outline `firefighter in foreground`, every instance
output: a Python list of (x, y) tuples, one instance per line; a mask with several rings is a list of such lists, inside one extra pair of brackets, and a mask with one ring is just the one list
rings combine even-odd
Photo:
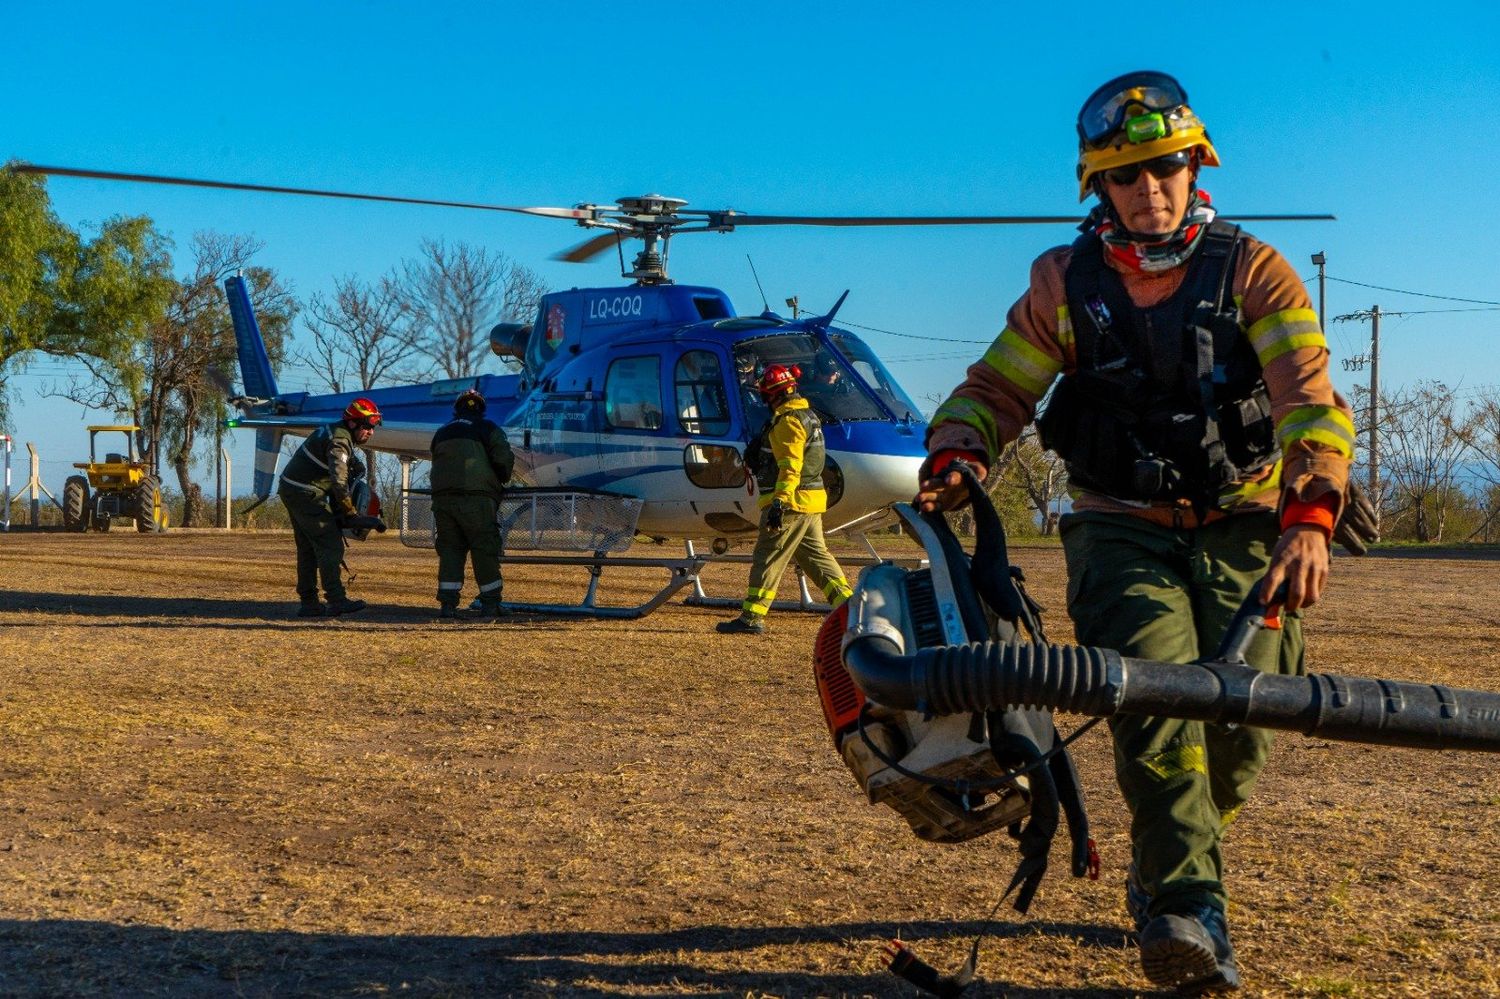
[[(369, 442), (382, 419), (374, 401), (358, 397), (347, 406), (341, 419), (315, 430), (290, 459), (281, 476), (277, 492), (291, 517), (297, 556), (297, 591), (301, 602), (298, 617), (336, 616), (363, 610), (366, 602), (348, 599), (340, 573), (344, 550), (343, 525), (361, 514), (351, 499), (351, 482), (366, 473), (357, 451)], [(318, 585), (320, 577), (327, 604), (319, 602)]]
[(720, 633), (762, 633), (777, 587), (789, 561), (794, 559), (835, 607), (850, 597), (851, 588), (840, 566), (828, 551), (822, 532), (822, 514), (828, 505), (822, 478), (825, 462), (824, 436), (819, 418), (797, 391), (798, 367), (774, 364), (766, 368), (757, 383), (757, 391), (773, 415), (758, 439), (766, 444), (747, 448), (747, 461), (760, 486), (760, 531), (754, 552), (746, 597), (739, 617), (715, 626)]
[(504, 486), (513, 471), (513, 454), (502, 428), (485, 418), (486, 402), (478, 391), (470, 388), (456, 399), (453, 409), (454, 419), (436, 432), (431, 443), (431, 483), (436, 549), (439, 558), (437, 595), (440, 618), (456, 619), (464, 577), (465, 557), (471, 557), (483, 618), (504, 616), (500, 567), (501, 539), (496, 515)]
[[(1075, 504), (1060, 524), (1068, 571), (1068, 608), (1079, 642), (1142, 658), (1186, 663), (1214, 653), (1231, 615), (1260, 579), (1262, 603), (1286, 583), (1283, 628), (1263, 632), (1249, 649), (1249, 663), (1265, 673), (1303, 671), (1300, 610), (1318, 601), (1330, 570), (1330, 537), (1362, 549), (1355, 526), (1373, 535), (1372, 511), (1360, 496), (1341, 523), (1354, 434), (1350, 411), (1331, 385), (1326, 341), (1301, 280), (1276, 250), (1216, 217), (1208, 193), (1196, 188), (1200, 168), (1219, 165), (1219, 156), (1180, 85), (1165, 73), (1137, 72), (1109, 81), (1088, 99), (1077, 118), (1079, 198), (1098, 197), (1074, 244), (1048, 250), (1032, 264), (1030, 287), (1008, 313), (1006, 327), (932, 418), (916, 504), (924, 510), (951, 509), (963, 501), (959, 474), (944, 471), (958, 457), (984, 471), (1033, 418), (1035, 406), (1060, 374), (1062, 379), (1038, 424), (1044, 444), (1066, 458)], [(1237, 988), (1240, 980), (1226, 924), (1221, 840), (1251, 792), (1272, 743), (1267, 730), (1137, 716), (1111, 719), (1118, 782), (1131, 814), (1132, 861), (1126, 876), (1126, 907), (1137, 925), (1142, 969), (1152, 982), (1194, 994)]]

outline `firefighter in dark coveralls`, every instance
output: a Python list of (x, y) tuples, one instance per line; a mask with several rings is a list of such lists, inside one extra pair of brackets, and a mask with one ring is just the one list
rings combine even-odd
[(828, 505), (822, 479), (825, 462), (824, 438), (819, 418), (797, 391), (797, 379), (801, 373), (798, 367), (774, 364), (765, 369), (756, 386), (762, 398), (772, 412), (764, 447), (746, 449), (760, 488), (760, 532), (753, 556), (747, 593), (740, 616), (715, 626), (722, 633), (761, 633), (777, 587), (789, 562), (794, 559), (835, 607), (845, 602), (852, 592), (843, 570), (828, 551), (822, 532), (822, 515)]
[(436, 432), (431, 443), (431, 482), (436, 548), (439, 560), (437, 597), (442, 618), (456, 618), (466, 557), (471, 557), (483, 617), (503, 616), (506, 610), (501, 606), (502, 580), (499, 565), (502, 544), (496, 516), (504, 485), (513, 471), (513, 454), (503, 430), (485, 417), (486, 403), (479, 391), (470, 388), (454, 402), (454, 419)]
[[(365, 512), (357, 510), (350, 496), (350, 483), (366, 474), (357, 449), (367, 444), (382, 419), (374, 402), (361, 397), (348, 404), (341, 420), (315, 430), (294, 454), (282, 473), (277, 491), (291, 518), (297, 555), (297, 590), (301, 603), (298, 617), (335, 616), (365, 609), (366, 602), (348, 599), (340, 574), (344, 548), (342, 525)], [(327, 604), (319, 602), (318, 585), (320, 576)]]
[[(955, 457), (973, 464), (982, 476), (1032, 419), (1039, 401), (1062, 376), (1038, 422), (1044, 444), (1066, 459), (1075, 502), (1060, 524), (1068, 572), (1067, 603), (1079, 642), (1147, 659), (1188, 663), (1213, 654), (1236, 608), (1254, 591), (1264, 604), (1286, 583), (1283, 628), (1261, 632), (1246, 652), (1249, 664), (1266, 673), (1300, 673), (1304, 668), (1300, 608), (1316, 603), (1328, 578), (1330, 538), (1359, 553), (1374, 533), (1373, 509), (1347, 482), (1355, 435), (1350, 410), (1330, 383), (1328, 347), (1302, 281), (1276, 250), (1223, 221), (1196, 182), (1201, 167), (1219, 165), (1219, 156), (1177, 81), (1161, 72), (1138, 72), (1111, 80), (1086, 101), (1078, 117), (1080, 198), (1099, 198), (1074, 244), (1050, 249), (1032, 264), (1030, 287), (1008, 313), (1006, 327), (932, 418), (916, 504), (925, 510), (954, 508), (964, 499), (959, 473), (946, 471)], [(1137, 926), (1142, 969), (1151, 982), (1193, 994), (1237, 988), (1240, 976), (1228, 935), (1221, 841), (1250, 794), (1273, 741), (1269, 730), (1154, 717), (1111, 718), (1117, 781), (1131, 813), (1132, 857), (1126, 880), (1126, 906)]]

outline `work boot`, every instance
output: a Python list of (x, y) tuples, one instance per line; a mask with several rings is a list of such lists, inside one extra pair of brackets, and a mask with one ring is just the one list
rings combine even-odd
[(1204, 904), (1182, 913), (1168, 913), (1150, 920), (1140, 934), (1140, 950), (1143, 973), (1156, 985), (1175, 988), (1180, 994), (1191, 995), (1232, 991), (1240, 986), (1240, 978), (1223, 913), (1211, 905)]
[(716, 632), (728, 634), (762, 634), (765, 630), (765, 625), (762, 617), (758, 616), (742, 615), (734, 619), (717, 623)]
[(314, 599), (310, 601), (305, 600), (301, 602), (297, 615), (300, 618), (309, 618), (322, 617), (326, 615), (326, 611), (324, 605), (319, 601)]
[(354, 600), (345, 597), (335, 600), (329, 600), (326, 612), (328, 616), (338, 616), (353, 613), (365, 609), (367, 605), (365, 601), (359, 600)]
[(458, 618), (458, 610), (456, 604), (442, 603), (440, 607), (438, 615), (439, 619), (454, 620)]
[(480, 619), (505, 619), (511, 617), (513, 612), (497, 601), (492, 603), (487, 601), (481, 604), (480, 615)]
[(1137, 934), (1141, 933), (1150, 918), (1148, 913), (1153, 898), (1142, 885), (1134, 861), (1127, 868), (1125, 887), (1125, 901), (1127, 912), (1132, 920)]

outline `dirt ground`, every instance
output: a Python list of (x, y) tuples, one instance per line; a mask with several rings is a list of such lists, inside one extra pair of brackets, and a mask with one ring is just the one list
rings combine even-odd
[[(642, 621), (436, 622), (433, 556), (380, 537), (353, 551), (354, 593), (373, 605), (355, 618), (296, 621), (288, 534), (0, 534), (0, 994), (8, 996), (417, 996), (914, 995), (882, 968), (881, 941), (897, 933), (940, 969), (955, 970), (1015, 864), (1003, 835), (946, 848), (917, 841), (894, 811), (868, 806), (831, 748), (809, 674), (815, 615), (775, 614), (767, 637), (717, 636), (711, 624), (730, 613), (672, 604)], [(1495, 756), (1370, 748), (1286, 735), (1227, 844), (1232, 925), (1250, 996), (1500, 996), (1500, 761)], [(1327, 601), (1309, 615), (1311, 668), (1500, 689), (1500, 561), (1341, 557)], [(1105, 869), (1098, 883), (1067, 878), (1065, 836), (1029, 918), (1006, 910), (982, 949), (976, 996), (1133, 996), (1146, 988), (1129, 941), (1121, 888), (1128, 847), (1105, 735), (1096, 729), (1076, 748)], [(1060, 639), (1067, 636), (1060, 551), (1040, 547), (1016, 552)], [(515, 600), (575, 600), (583, 573), (512, 566), (505, 594)], [(606, 573), (602, 601), (639, 602), (658, 577)], [(743, 566), (710, 567), (710, 587), (729, 596), (743, 584)]]

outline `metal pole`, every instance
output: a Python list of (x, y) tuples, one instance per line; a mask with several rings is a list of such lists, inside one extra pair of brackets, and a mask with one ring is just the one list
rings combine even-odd
[(1379, 374), (1379, 344), (1380, 310), (1376, 304), (1371, 311), (1372, 323), (1371, 348), (1369, 452), (1369, 488), (1370, 498), (1377, 511), (1377, 524), (1380, 505), (1379, 452), (1378, 440)]
[(40, 527), (39, 518), (40, 507), (39, 500), (39, 459), (34, 446), (31, 442), (27, 442), (27, 446), (30, 457), (30, 479), (28, 484), (30, 500), (30, 523), (33, 528)]
[(1312, 255), (1312, 262), (1318, 267), (1318, 284), (1319, 298), (1318, 313), (1320, 330), (1326, 335), (1325, 306), (1325, 273), (1326, 255), (1320, 251)]
[[(215, 527), (223, 528), (228, 526), (227, 520), (224, 516), (224, 497), (225, 493), (223, 477), (224, 464), (216, 462), (216, 470)], [(223, 462), (227, 462), (227, 455), (223, 452), (222, 441), (222, 418), (216, 422), (216, 442)]]
[(3, 528), (7, 533), (11, 525), (11, 493), (12, 485), (11, 470), (12, 438), (7, 435), (0, 435), (0, 441), (4, 441), (4, 499)]
[(222, 462), (222, 486), (220, 503), (221, 525), (225, 530), (232, 529), (232, 500), (231, 477), (232, 469), (230, 455), (228, 449), (221, 446), (220, 451)]

